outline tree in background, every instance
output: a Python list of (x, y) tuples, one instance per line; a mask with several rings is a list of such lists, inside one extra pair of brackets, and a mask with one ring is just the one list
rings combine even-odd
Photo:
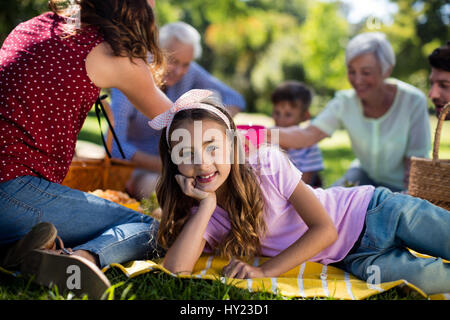
[(306, 81), (313, 86), (316, 92), (317, 99), (311, 108), (311, 113), (316, 114), (319, 108), (323, 108), (329, 98), (333, 95), (334, 91), (343, 89), (350, 88), (346, 77), (345, 54), (346, 45), (349, 39), (352, 35), (350, 25), (339, 11), (339, 3), (335, 2), (328, 3), (322, 2), (314, 2), (308, 9), (307, 19), (300, 29), (302, 40), (302, 48), (299, 52), (303, 66), (306, 72)]
[[(179, 20), (184, 21), (194, 26), (202, 34), (203, 48), (203, 55), (199, 63), (216, 76), (243, 94), (248, 104), (248, 111), (270, 112), (269, 96), (272, 90), (280, 82), (286, 79), (294, 79), (306, 82), (314, 88), (318, 96), (313, 104), (312, 113), (316, 113), (326, 102), (335, 90), (349, 87), (345, 73), (344, 51), (347, 41), (357, 33), (365, 31), (373, 31), (365, 20), (351, 26), (345, 18), (345, 6), (339, 1), (293, 0), (156, 0), (156, 14), (159, 25)], [(426, 92), (428, 85), (428, 68), (427, 57), (430, 52), (450, 38), (450, 5), (444, 0), (390, 0), (399, 7), (391, 25), (381, 25), (379, 30), (386, 33), (393, 46), (398, 60), (393, 76), (417, 86)], [(47, 0), (1, 0), (0, 5), (0, 44), (17, 24), (47, 10)]]
[(19, 23), (27, 20), (34, 16), (39, 14), (47, 10), (47, 0), (2, 0), (0, 3), (0, 43), (3, 43), (4, 40), (9, 33)]
[(299, 56), (300, 44), (300, 36), (299, 25), (293, 17), (284, 13), (262, 10), (258, 8), (252, 8), (247, 15), (209, 26), (205, 33), (205, 42), (216, 54), (216, 58), (212, 65), (214, 71), (234, 85), (236, 89), (242, 91), (247, 101), (249, 111), (268, 111), (268, 104), (270, 93), (277, 84), (287, 78), (295, 78), (303, 80), (304, 74)]
[(393, 72), (393, 76), (403, 80), (421, 89), (423, 91), (427, 93), (429, 68), (427, 57), (435, 48), (440, 46), (450, 39), (450, 4), (442, 0), (390, 0), (397, 5), (398, 10), (394, 17), (392, 24), (380, 24), (379, 28), (375, 30), (370, 24), (362, 23), (359, 29), (360, 32), (371, 31), (380, 31), (386, 34), (392, 45), (397, 58), (397, 62)]
[[(308, 21), (308, 11), (311, 6), (331, 8), (324, 13), (323, 21), (331, 21), (337, 14), (336, 5), (304, 0), (281, 0), (277, 1), (261, 0), (238, 1), (232, 0), (204, 1), (196, 0), (187, 2), (173, 0), (165, 2), (164, 7), (156, 6), (160, 24), (179, 19), (188, 22), (198, 29), (203, 36), (205, 54), (199, 61), (203, 66), (212, 71), (215, 75), (241, 92), (246, 99), (249, 111), (270, 112), (270, 95), (275, 86), (286, 79), (295, 79), (318, 85), (325, 90), (331, 91), (323, 82), (325, 73), (334, 80), (338, 77), (341, 84), (345, 73), (338, 63), (333, 62), (332, 67), (333, 71), (327, 70), (323, 73), (318, 72), (324, 59), (331, 58), (337, 60), (334, 55), (340, 48), (332, 36), (323, 41), (332, 40), (327, 44), (313, 46), (306, 54), (302, 36), (305, 32), (320, 35), (318, 39), (322, 39), (326, 33), (327, 25), (309, 23), (306, 29), (301, 27)], [(326, 54), (318, 65), (313, 66), (315, 78), (308, 79), (307, 62), (316, 63), (313, 58), (322, 53)], [(181, 10), (174, 14), (170, 8), (171, 4)], [(343, 28), (328, 28), (336, 33)], [(334, 50), (323, 50), (326, 45)], [(347, 22), (342, 18), (339, 25)], [(339, 71), (333, 70), (335, 65)], [(316, 26), (320, 30), (313, 30)], [(315, 42), (309, 38), (310, 43)]]

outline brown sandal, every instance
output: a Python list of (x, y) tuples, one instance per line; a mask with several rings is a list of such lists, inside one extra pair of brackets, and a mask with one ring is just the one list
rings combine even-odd
[(88, 294), (88, 297), (94, 299), (100, 299), (105, 291), (111, 286), (110, 282), (97, 266), (93, 263), (82, 257), (74, 255), (72, 249), (65, 247), (63, 241), (57, 234), (57, 228), (52, 224), (47, 222), (43, 222), (36, 225), (21, 239), (8, 249), (0, 264), (5, 268), (10, 269), (20, 269), (20, 272), (25, 275), (34, 276), (33, 281), (39, 284), (50, 287), (56, 285), (60, 293), (68, 291), (72, 292), (79, 296), (83, 294)]
[(23, 237), (9, 248), (1, 260), (0, 265), (7, 269), (14, 269), (18, 268), (27, 254), (34, 249), (51, 249), (55, 244), (55, 240), (57, 237), (57, 230), (53, 224), (47, 222), (43, 222), (37, 224)]
[(34, 250), (27, 255), (21, 265), (20, 271), (24, 274), (35, 276), (33, 281), (39, 284), (50, 287), (56, 285), (60, 293), (70, 291), (79, 296), (86, 294), (92, 299), (101, 299), (104, 293), (111, 285), (108, 279), (96, 265), (88, 260), (82, 257), (74, 255), (68, 249), (62, 248), (61, 252), (49, 250)]

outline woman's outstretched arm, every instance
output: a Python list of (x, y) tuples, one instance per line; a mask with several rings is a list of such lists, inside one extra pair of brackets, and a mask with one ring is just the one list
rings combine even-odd
[[(297, 149), (311, 146), (317, 143), (323, 139), (328, 136), (325, 132), (310, 124), (307, 128), (300, 128), (299, 126), (283, 127), (275, 127), (268, 130), (268, 140), (272, 143), (277, 143), (284, 149)], [(274, 133), (276, 129), (278, 132)], [(278, 141), (274, 141), (277, 139), (278, 137)]]
[(170, 108), (172, 102), (156, 85), (149, 67), (146, 62), (141, 59), (133, 59), (131, 60), (127, 57), (119, 57), (114, 55), (110, 46), (106, 42), (102, 42), (89, 53), (86, 59), (86, 70), (89, 77), (96, 86), (102, 88), (116, 88), (123, 92), (136, 108), (150, 119), (151, 119)]
[(331, 219), (325, 209), (312, 191), (308, 188), (304, 182), (300, 181), (291, 196), (289, 200), (309, 229), (296, 241), (286, 249), (271, 259), (267, 261), (258, 267), (251, 266), (243, 262), (236, 259), (232, 259), (229, 265), (224, 268), (223, 273), (225, 276), (239, 278), (272, 277), (278, 276), (288, 271), (313, 257), (336, 241), (337, 237), (337, 231)]

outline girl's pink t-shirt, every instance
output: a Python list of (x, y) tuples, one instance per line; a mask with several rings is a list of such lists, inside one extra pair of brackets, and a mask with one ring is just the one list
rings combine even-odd
[[(291, 163), (286, 154), (276, 147), (265, 147), (260, 149), (249, 161), (259, 177), (260, 185), (265, 202), (265, 220), (267, 227), (266, 235), (260, 240), (262, 255), (271, 257), (278, 254), (287, 248), (304, 234), (308, 228), (289, 201), (291, 195), (301, 179), (302, 173)], [(361, 186), (349, 188), (337, 187), (326, 189), (311, 189), (325, 208), (334, 223), (338, 233), (338, 239), (330, 246), (313, 257), (308, 261), (318, 262), (327, 265), (342, 260), (349, 252), (357, 240), (363, 228), (366, 212), (374, 191), (374, 186)], [(218, 205), (209, 222), (204, 235), (206, 241), (205, 252), (211, 252), (211, 248), (215, 248), (230, 230), (228, 213)]]

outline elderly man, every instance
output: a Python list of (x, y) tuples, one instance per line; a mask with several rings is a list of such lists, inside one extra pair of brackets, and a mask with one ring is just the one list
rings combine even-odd
[[(444, 105), (450, 102), (450, 41), (447, 41), (447, 44), (441, 47), (436, 49), (430, 54), (428, 58), (431, 69), (431, 73), (429, 77), (430, 83), (430, 89), (428, 95), (432, 101), (436, 108), (436, 114), (438, 117)], [(450, 120), (450, 113), (446, 115), (446, 120)]]
[[(161, 47), (168, 55), (167, 66), (163, 77), (164, 83), (163, 91), (173, 102), (186, 92), (192, 89), (211, 89), (216, 91), (220, 94), (224, 104), (232, 116), (245, 108), (245, 101), (241, 95), (214, 77), (193, 60), (200, 58), (202, 51), (199, 32), (191, 26), (183, 22), (174, 22), (161, 27), (159, 38)], [(138, 199), (149, 196), (155, 189), (161, 166), (158, 150), (160, 131), (153, 130), (148, 124), (148, 118), (135, 109), (123, 93), (116, 89), (111, 89), (111, 107), (113, 112), (115, 130), (126, 157), (135, 163), (137, 167), (127, 185), (127, 190), (130, 195)], [(117, 145), (113, 144), (113, 156), (121, 158)]]

